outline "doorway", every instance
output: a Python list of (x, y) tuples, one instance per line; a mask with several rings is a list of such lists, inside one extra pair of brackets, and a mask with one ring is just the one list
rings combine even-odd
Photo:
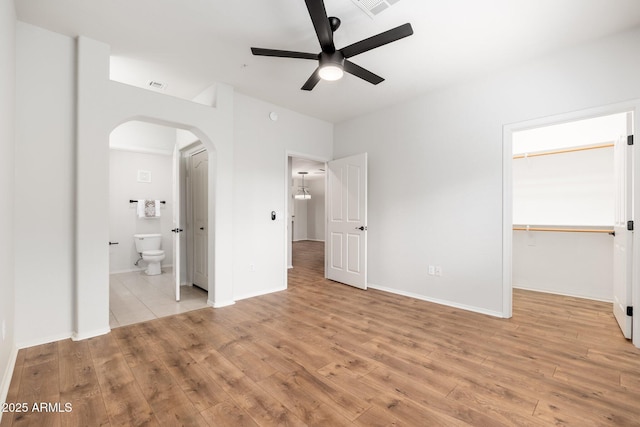
[[(505, 126), (504, 189), (504, 285), (503, 289), (505, 317), (511, 317), (511, 287), (612, 302), (618, 298), (615, 283), (620, 264), (616, 264), (616, 248), (623, 233), (619, 231), (616, 211), (619, 204), (620, 172), (619, 149), (627, 150), (627, 136), (633, 133), (633, 105), (605, 108)], [(629, 184), (627, 196), (629, 219), (631, 215), (634, 199), (632, 190), (634, 177), (630, 173), (622, 172)], [(634, 284), (629, 273), (627, 285), (629, 305)], [(631, 271), (634, 260), (629, 252), (626, 268)], [(629, 162), (636, 155), (629, 151)]]
[[(109, 189), (109, 221), (110, 225), (109, 270), (109, 323), (111, 328), (153, 319), (207, 306), (207, 293), (197, 288), (181, 287), (181, 302), (176, 302), (175, 276), (180, 269), (176, 268), (172, 212), (180, 207), (173, 191), (177, 178), (173, 169), (173, 150), (176, 143), (176, 129), (144, 122), (130, 121), (119, 126), (110, 134)], [(150, 263), (142, 257), (136, 247), (134, 235), (158, 235), (164, 258), (160, 262), (160, 274), (146, 274)], [(158, 210), (151, 216), (141, 215), (138, 206), (141, 201), (157, 201)]]
[(288, 268), (311, 268), (324, 270), (324, 253), (326, 216), (325, 205), (326, 181), (326, 163), (302, 157), (288, 156), (288, 163), (288, 217), (287, 226)]

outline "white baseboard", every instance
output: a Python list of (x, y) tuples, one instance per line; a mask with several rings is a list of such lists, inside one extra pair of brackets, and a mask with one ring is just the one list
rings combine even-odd
[(538, 292), (556, 295), (571, 297), (603, 302), (612, 303), (613, 301), (612, 299), (602, 298), (575, 294), (559, 292), (552, 290), (548, 290), (532, 288), (524, 286), (514, 284), (511, 286), (515, 289), (519, 289), (529, 291)]
[[(128, 269), (119, 270), (111, 271), (109, 273), (110, 275), (113, 274), (129, 273), (134, 272), (143, 272), (146, 270), (146, 266), (144, 267), (139, 267)], [(169, 268), (173, 269), (173, 264), (162, 264), (162, 269), (167, 268)]]
[(483, 309), (483, 308), (456, 303), (450, 301), (427, 297), (422, 295), (384, 287), (373, 284), (368, 284), (368, 287), (374, 289), (420, 300), (434, 303), (467, 311), (474, 312), (500, 318), (505, 318), (502, 312)]
[[(0, 384), (0, 404), (5, 403), (8, 393), (12, 377), (13, 371), (14, 371), (18, 353), (18, 348), (14, 345), (9, 356), (9, 360), (2, 378), (2, 382)], [(0, 411), (0, 422), (3, 414), (2, 411)]]
[(235, 304), (235, 301), (231, 300), (231, 301), (222, 302), (218, 303), (214, 301), (210, 300), (207, 300), (207, 305), (208, 305), (214, 308), (220, 308), (230, 306)]
[(75, 333), (71, 337), (73, 341), (78, 341), (95, 337), (107, 334), (111, 332), (110, 326), (105, 328), (102, 328), (85, 333), (81, 334)]
[(50, 343), (67, 339), (72, 338), (73, 334), (71, 331), (67, 333), (53, 335), (46, 337), (38, 338), (21, 342), (16, 343), (17, 349), (22, 349), (36, 346)]
[(238, 296), (234, 296), (236, 301), (255, 297), (273, 293), (283, 291), (287, 289), (286, 287), (279, 287), (274, 289), (259, 291), (260, 292), (250, 293)]

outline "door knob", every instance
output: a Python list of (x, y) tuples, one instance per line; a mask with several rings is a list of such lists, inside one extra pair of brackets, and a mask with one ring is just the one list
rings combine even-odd
[(365, 226), (359, 226), (361, 227), (356, 227), (357, 230), (363, 231), (367, 230), (367, 227)]

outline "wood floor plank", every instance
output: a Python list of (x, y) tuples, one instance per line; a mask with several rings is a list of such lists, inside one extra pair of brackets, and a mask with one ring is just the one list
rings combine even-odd
[(112, 334), (89, 339), (88, 342), (107, 412), (112, 426), (127, 426), (131, 425), (160, 426), (126, 362), (126, 358), (121, 352)]
[(109, 426), (110, 422), (102, 395), (87, 341), (76, 342), (69, 339), (58, 342), (60, 381), (60, 397), (62, 403), (71, 405), (71, 411), (62, 415), (62, 425), (71, 426)]
[[(15, 404), (19, 402), (19, 391), (26, 352), (27, 350), (23, 349), (18, 351), (14, 368), (6, 400), (6, 403)], [(16, 412), (9, 411), (3, 413), (0, 422), (0, 427), (11, 427), (15, 416)]]
[[(55, 346), (49, 346), (45, 349), (39, 349), (36, 357), (31, 359), (31, 363), (27, 364), (31, 352), (27, 352), (20, 385), (19, 397), (20, 401), (28, 403), (30, 410), (25, 413), (14, 414), (13, 427), (26, 426), (37, 426), (50, 427), (61, 426), (61, 414), (57, 412), (50, 412), (39, 405), (60, 402), (59, 375), (57, 355), (57, 342)], [(45, 353), (47, 357), (39, 357)]]
[(181, 350), (176, 352), (166, 352), (159, 356), (160, 358), (171, 375), (176, 382), (182, 389), (187, 397), (192, 403), (197, 411), (202, 412), (221, 403), (226, 402), (230, 399), (229, 395), (208, 375), (186, 351)]
[(470, 426), (627, 426), (640, 425), (640, 350), (621, 336), (609, 303), (513, 289), (513, 318), (502, 319), (371, 289), (364, 291), (324, 279), (323, 242), (295, 242), (287, 290), (239, 301), (235, 305), (218, 309), (207, 308), (119, 328), (104, 336), (78, 342), (68, 340), (20, 350), (7, 398), (14, 401), (72, 401), (73, 413), (4, 414), (0, 427), (101, 425), (126, 426), (138, 425), (287, 426)]
[(257, 427), (259, 426), (246, 411), (239, 407), (233, 400), (221, 402), (202, 412), (201, 415), (208, 421), (211, 426), (222, 426), (245, 427)]
[(318, 398), (316, 393), (309, 393), (297, 383), (295, 373), (287, 376), (277, 373), (269, 377), (264, 379), (258, 383), (263, 389), (268, 390), (270, 394), (285, 406), (303, 422), (308, 425), (346, 425), (350, 420), (338, 414), (331, 408), (324, 403), (323, 400)]

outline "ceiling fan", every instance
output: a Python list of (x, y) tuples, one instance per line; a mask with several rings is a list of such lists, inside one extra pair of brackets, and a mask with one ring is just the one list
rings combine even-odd
[(383, 78), (359, 66), (348, 60), (349, 58), (403, 38), (413, 34), (413, 29), (409, 23), (400, 26), (350, 45), (336, 51), (333, 39), (333, 33), (339, 28), (341, 21), (335, 17), (328, 17), (326, 11), (323, 0), (305, 0), (307, 8), (315, 29), (322, 50), (319, 54), (282, 50), (267, 49), (251, 47), (253, 55), (315, 60), (319, 61), (319, 66), (300, 89), (310, 91), (315, 87), (320, 79), (331, 81), (341, 79), (345, 71), (375, 85), (383, 82)]

